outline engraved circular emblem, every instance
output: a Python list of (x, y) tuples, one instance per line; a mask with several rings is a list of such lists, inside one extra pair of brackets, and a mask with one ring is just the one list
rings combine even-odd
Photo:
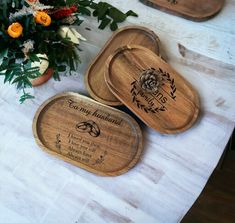
[(93, 121), (89, 120), (89, 121), (78, 123), (76, 126), (76, 130), (83, 133), (87, 133), (91, 135), (93, 137), (98, 137), (100, 134), (100, 130), (97, 124)]
[(142, 89), (148, 92), (153, 92), (157, 91), (160, 85), (161, 76), (160, 72), (152, 68), (150, 69), (148, 69), (143, 72), (140, 77), (140, 82), (139, 80)]

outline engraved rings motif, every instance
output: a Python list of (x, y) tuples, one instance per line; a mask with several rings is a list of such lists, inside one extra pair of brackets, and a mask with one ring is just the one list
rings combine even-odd
[(81, 122), (76, 125), (76, 130), (79, 132), (83, 133), (87, 133), (93, 137), (98, 137), (100, 134), (100, 129), (97, 124), (93, 121), (89, 120), (90, 121)]

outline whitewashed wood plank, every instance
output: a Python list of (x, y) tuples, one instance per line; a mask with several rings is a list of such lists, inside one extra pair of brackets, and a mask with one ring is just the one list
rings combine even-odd
[[(78, 29), (89, 40), (80, 46), (82, 50), (81, 55), (82, 62), (75, 76), (63, 77), (61, 83), (51, 80), (46, 84), (30, 91), (36, 96), (36, 100), (19, 105), (15, 89), (9, 86), (1, 84), (0, 93), (0, 176), (0, 214), (0, 221), (29, 223), (54, 223), (119, 222), (165, 222), (169, 223), (179, 222), (199, 195), (213, 170), (218, 162), (234, 126), (235, 119), (234, 62), (235, 48), (233, 43), (235, 34), (234, 18), (235, 0), (226, 0), (226, 6), (218, 16), (208, 22), (196, 23), (172, 16), (145, 6), (136, 0), (130, 2), (119, 0), (114, 1), (108, 0), (122, 9), (131, 8), (139, 13), (139, 19), (131, 18), (124, 25), (134, 23), (144, 25), (152, 29), (160, 36), (167, 60), (174, 68), (193, 84), (200, 94), (202, 107), (201, 118), (194, 127), (185, 133), (173, 136), (163, 136), (154, 131), (143, 126), (145, 138), (145, 151), (141, 161), (136, 167), (123, 176), (110, 178), (98, 177), (50, 156), (41, 151), (34, 142), (31, 127), (33, 117), (39, 105), (48, 98), (63, 91), (73, 91), (87, 94), (83, 81), (86, 68), (112, 33), (108, 30), (100, 31), (95, 28), (96, 24), (91, 18)], [(92, 31), (86, 30), (87, 25)]]

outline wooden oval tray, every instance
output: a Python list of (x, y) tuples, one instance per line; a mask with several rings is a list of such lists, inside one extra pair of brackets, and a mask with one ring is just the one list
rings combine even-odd
[(174, 15), (175, 15), (186, 18), (187, 19), (195, 21), (204, 21), (209, 19), (217, 14), (222, 8), (224, 4), (224, 0), (139, 0), (143, 3)]
[(199, 99), (197, 93), (187, 81), (158, 56), (148, 49), (140, 46), (126, 46), (121, 48), (107, 59), (105, 78), (108, 86), (115, 96), (149, 126), (162, 133), (168, 134), (173, 133), (179, 133), (186, 130), (191, 127), (197, 118), (199, 111)]
[(107, 105), (116, 106), (121, 105), (121, 102), (112, 94), (108, 88), (105, 83), (104, 77), (105, 69), (105, 64), (107, 59), (111, 54), (115, 52), (115, 50), (121, 46), (126, 46), (124, 45), (132, 44), (141, 45), (151, 50), (157, 54), (159, 54), (159, 39), (157, 35), (152, 31), (146, 28), (139, 26), (129, 26), (120, 29), (112, 35), (112, 36), (107, 42), (103, 48), (91, 64), (88, 69), (86, 73), (85, 81), (88, 91), (92, 98), (102, 103)]
[(116, 109), (103, 105), (84, 96), (74, 93), (64, 93), (48, 99), (38, 110), (34, 118), (33, 127), (33, 131), (36, 141), (41, 148), (47, 152), (63, 160), (96, 174), (106, 176), (116, 176), (125, 173), (136, 164), (140, 157), (142, 150), (142, 133), (136, 121), (131, 117), (125, 113)]

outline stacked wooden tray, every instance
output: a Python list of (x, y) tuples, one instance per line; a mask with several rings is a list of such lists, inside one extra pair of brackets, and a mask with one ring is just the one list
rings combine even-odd
[(138, 26), (130, 26), (120, 29), (114, 33), (104, 46), (103, 48), (93, 61), (86, 72), (85, 81), (88, 91), (92, 98), (104, 104), (113, 106), (117, 106), (122, 104), (109, 90), (107, 87), (102, 87), (106, 85), (104, 80), (105, 66), (107, 60), (110, 55), (116, 51), (119, 47), (124, 46), (130, 44), (134, 44), (143, 46), (151, 50), (158, 55), (160, 54), (159, 44), (159, 39), (157, 35), (152, 31), (144, 27)]
[[(101, 51), (91, 64), (86, 74), (86, 83), (88, 91), (95, 100), (107, 105), (115, 106), (124, 104), (140, 118), (145, 124), (161, 133), (166, 134), (179, 133), (184, 131), (191, 127), (197, 118), (199, 111), (199, 101), (197, 93), (189, 83), (179, 74), (169, 66), (166, 62), (161, 59), (159, 49), (159, 40), (156, 34), (145, 28), (136, 26), (134, 27), (127, 27), (122, 29), (117, 32), (110, 38)], [(143, 81), (147, 84), (158, 85), (150, 91), (149, 89), (143, 89), (144, 84)]]

